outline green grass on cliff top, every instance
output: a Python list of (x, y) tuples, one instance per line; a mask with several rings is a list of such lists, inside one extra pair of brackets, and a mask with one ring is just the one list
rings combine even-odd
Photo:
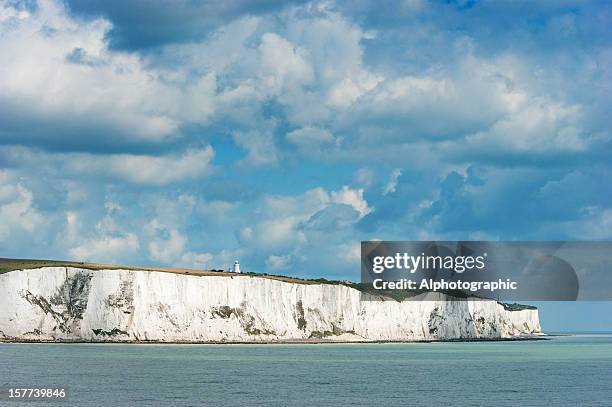
[[(112, 265), (109, 264), (67, 261), (49, 260), (21, 259), (16, 259), (0, 258), (0, 274), (18, 270), (33, 269), (47, 267), (69, 267), (93, 270), (139, 270), (180, 274), (199, 276), (236, 276), (237, 274), (229, 271), (221, 270), (202, 270), (179, 268), (146, 267), (138, 266)], [(254, 276), (289, 282), (308, 284), (319, 284), (323, 283), (338, 284), (342, 283), (351, 284), (347, 282), (334, 281), (323, 279), (303, 279), (292, 277), (278, 275), (262, 274), (246, 272), (239, 275)]]
[[(140, 270), (158, 272), (162, 272), (198, 276), (247, 276), (264, 278), (292, 283), (303, 284), (319, 284), (344, 285), (358, 290), (366, 294), (370, 294), (378, 298), (383, 297), (400, 301), (412, 296), (420, 294), (422, 292), (410, 292), (393, 290), (389, 290), (384, 292), (368, 290), (369, 285), (347, 281), (329, 280), (324, 278), (312, 279), (304, 279), (280, 275), (262, 274), (249, 272), (238, 274), (232, 272), (221, 270), (200, 270), (180, 268), (168, 268), (112, 265), (106, 264), (68, 261), (0, 258), (0, 274), (18, 270), (31, 269), (35, 269), (45, 267), (69, 267), (93, 270)], [(512, 304), (501, 303), (507, 311), (518, 311), (526, 309), (536, 309), (536, 307), (516, 303)], [(464, 292), (448, 292), (447, 294), (459, 298), (467, 298)]]

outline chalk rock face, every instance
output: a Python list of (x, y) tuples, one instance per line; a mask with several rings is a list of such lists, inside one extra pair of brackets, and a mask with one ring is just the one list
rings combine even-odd
[(427, 301), (362, 301), (360, 291), (343, 285), (290, 283), (261, 277), (244, 275), (226, 276), (194, 276), (164, 272), (121, 270), (91, 270), (66, 267), (47, 267), (37, 269), (13, 271), (0, 275), (0, 340), (128, 342), (134, 341), (183, 342), (263, 342), (286, 341), (397, 341), (529, 337), (542, 333), (536, 309), (509, 311), (493, 300), (473, 301), (450, 300), (443, 294), (430, 294)]

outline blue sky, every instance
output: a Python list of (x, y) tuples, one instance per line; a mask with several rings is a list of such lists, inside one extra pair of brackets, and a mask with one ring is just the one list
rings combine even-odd
[[(128, 264), (226, 268), (237, 258), (247, 270), (312, 277), (358, 279), (360, 240), (482, 239), (607, 240), (612, 236), (611, 139), (610, 116), (612, 92), (612, 5), (603, 1), (407, 1), (223, 2), (159, 1), (154, 7), (147, 1), (0, 1), (0, 242), (1, 256), (84, 260)], [(585, 328), (582, 317), (596, 311), (601, 319), (610, 306), (583, 305), (572, 326)], [(550, 330), (565, 323), (553, 305), (542, 305)]]

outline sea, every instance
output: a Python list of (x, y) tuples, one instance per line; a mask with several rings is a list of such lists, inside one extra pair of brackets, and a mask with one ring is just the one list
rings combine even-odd
[[(0, 406), (114, 406), (418, 406), (612, 406), (612, 334), (574, 334), (551, 337), (547, 340), (526, 341), (340, 344), (195, 345), (125, 344), (0, 344)], [(24, 400), (9, 399), (7, 391), (12, 388), (65, 388), (66, 399)]]

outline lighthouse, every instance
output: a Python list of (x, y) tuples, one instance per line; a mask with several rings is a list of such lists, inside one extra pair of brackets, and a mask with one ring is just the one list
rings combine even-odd
[(234, 263), (233, 272), (236, 273), (241, 273), (240, 269), (240, 265), (238, 260), (237, 259)]

